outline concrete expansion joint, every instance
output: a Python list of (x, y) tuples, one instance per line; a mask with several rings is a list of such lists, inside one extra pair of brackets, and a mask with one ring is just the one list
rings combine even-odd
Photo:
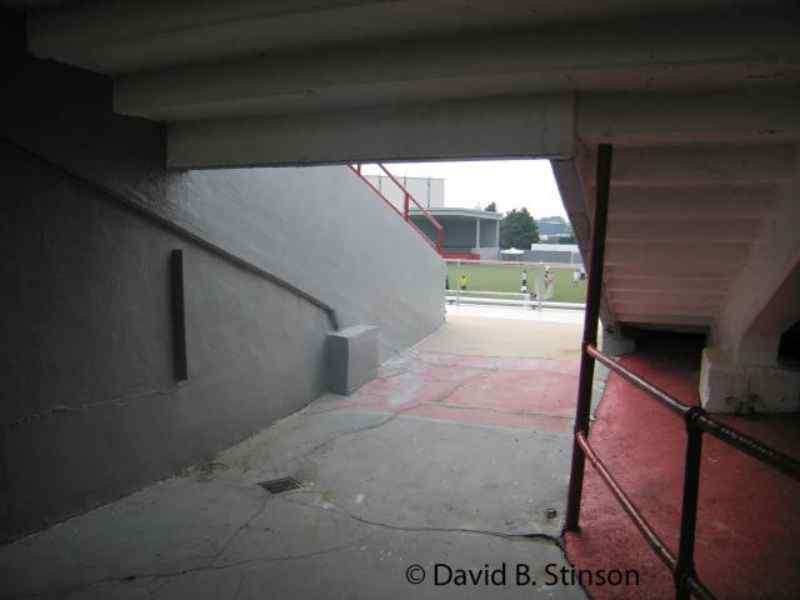
[[(331, 504), (327, 507), (292, 500), (284, 496), (281, 500), (288, 503), (328, 513), (333, 513), (353, 520), (366, 525), (396, 531), (415, 533), (447, 533), (488, 536), (511, 541), (530, 541), (551, 543), (557, 546), (563, 551), (563, 543), (560, 537), (542, 533), (532, 533), (516, 534), (498, 531), (464, 528), (434, 527), (427, 526), (423, 527), (405, 526), (367, 519)], [(306, 490), (303, 492), (322, 496), (324, 492), (313, 490)]]
[(411, 369), (398, 369), (392, 372), (380, 375), (377, 379), (383, 380), (387, 380), (402, 376), (411, 373)]
[(480, 379), (486, 376), (482, 373), (478, 373), (463, 380), (456, 385), (442, 396), (435, 399), (432, 403), (439, 404), (443, 404), (455, 394), (462, 389), (467, 386), (479, 379)]
[[(291, 458), (295, 461), (301, 461), (311, 456), (334, 443), (341, 438), (380, 428), (396, 419), (404, 413), (412, 410), (417, 407), (416, 402), (410, 406), (400, 410), (392, 414), (386, 418), (376, 423), (353, 429), (340, 433), (314, 446), (307, 452), (299, 456)], [(322, 414), (320, 413), (310, 413), (313, 414)]]
[(505, 411), (489, 407), (483, 407), (469, 406), (454, 404), (439, 401), (434, 403), (422, 403), (423, 405), (428, 404), (434, 404), (441, 407), (454, 410), (481, 411), (495, 414), (521, 416), (540, 417), (544, 417), (572, 421), (575, 417), (561, 415), (553, 413), (524, 411), (526, 410)]
[[(474, 365), (468, 365), (470, 370), (489, 372), (526, 372), (532, 370), (529, 368), (520, 368), (512, 366), (493, 367)], [(441, 363), (428, 361), (422, 358), (417, 358), (421, 363), (427, 366), (445, 368), (462, 367), (456, 363)], [(531, 360), (536, 360), (542, 363), (559, 363), (559, 360), (550, 358), (531, 358)], [(493, 359), (507, 359), (507, 356), (497, 355), (487, 355), (482, 358)], [(566, 373), (557, 370), (557, 372), (570, 377), (578, 378), (578, 374)], [(537, 370), (549, 371), (548, 369), (539, 364)]]
[(219, 560), (228, 548), (243, 531), (249, 527), (252, 522), (263, 514), (270, 503), (270, 498), (265, 496), (262, 500), (261, 506), (236, 529), (222, 544), (219, 549), (215, 554), (212, 560), (212, 565), (216, 566)]
[(364, 536), (351, 542), (308, 553), (249, 559), (216, 565), (212, 564), (171, 571), (145, 573), (103, 578), (77, 586), (47, 590), (39, 592), (0, 597), (0, 600), (19, 600), (27, 598), (49, 597), (54, 594), (60, 597), (84, 591), (99, 585), (112, 583), (123, 584), (141, 580), (148, 580), (170, 579), (196, 573), (221, 571), (253, 564), (261, 564), (299, 560), (304, 560), (357, 547), (370, 536)]
[(222, 563), (218, 563), (219, 559), (238, 536), (256, 519), (263, 514), (266, 509), (276, 498), (271, 498), (267, 496), (261, 506), (225, 540), (218, 551), (212, 557), (208, 557), (209, 562), (205, 564), (182, 569), (140, 573), (121, 576), (112, 576), (100, 578), (83, 584), (59, 588), (52, 588), (38, 592), (18, 594), (9, 596), (0, 596), (0, 600), (19, 600), (27, 598), (49, 597), (54, 595), (61, 597), (84, 591), (103, 584), (123, 584), (144, 580), (172, 579), (195, 573), (223, 571), (229, 569), (251, 565), (300, 560), (304, 560), (357, 547), (370, 537), (370, 535), (362, 536), (345, 544), (341, 544), (312, 552), (268, 557), (261, 557)]
[(339, 411), (357, 406), (355, 402), (350, 402), (344, 405), (339, 405), (329, 408), (319, 410), (309, 411), (305, 411), (301, 413), (301, 416), (306, 417), (313, 417)]
[[(458, 390), (454, 389), (443, 397), (432, 401), (424, 402), (419, 402), (403, 411), (422, 406), (437, 406), (442, 408), (460, 411), (477, 411), (488, 412), (493, 414), (529, 417), (544, 417), (572, 421), (574, 417), (553, 413), (518, 410), (509, 411), (488, 407), (480, 407), (449, 403), (445, 401)], [(305, 413), (305, 416), (315, 416), (322, 415), (351, 408), (358, 408), (357, 404), (347, 404), (349, 405), (335, 407), (333, 408)], [(342, 436), (338, 436), (320, 445), (326, 445)], [(593, 421), (596, 417), (593, 414), (589, 419)], [(357, 433), (361, 430), (355, 430), (351, 433)], [(310, 454), (304, 454), (302, 458), (304, 458)], [(347, 435), (346, 432), (340, 435)]]
[[(362, 524), (387, 530), (414, 533), (430, 533), (483, 536), (500, 539), (511, 542), (530, 542), (547, 544), (557, 547), (564, 562), (572, 567), (576, 566), (568, 558), (562, 532), (559, 536), (536, 532), (517, 534), (498, 531), (464, 528), (440, 527), (426, 527), (405, 526), (367, 519), (359, 516), (334, 505), (322, 506), (294, 500), (289, 497), (283, 497), (279, 499), (287, 503), (328, 513), (333, 513), (350, 519)], [(317, 490), (305, 490), (300, 493), (308, 493), (316, 495), (321, 495), (325, 493)], [(586, 593), (585, 588), (581, 585), (581, 589)]]

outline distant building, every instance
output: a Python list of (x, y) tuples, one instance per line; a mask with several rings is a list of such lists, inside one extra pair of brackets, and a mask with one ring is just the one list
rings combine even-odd
[(536, 221), (540, 240), (544, 242), (555, 242), (560, 238), (571, 238), (574, 234), (568, 222), (562, 217), (556, 216), (554, 217), (545, 217)]
[[(444, 228), (444, 258), (485, 259), (496, 260), (500, 258), (499, 237), (500, 222), (503, 216), (499, 213), (473, 209), (453, 208), (433, 208), (428, 211)], [(428, 219), (423, 215), (420, 209), (410, 211), (411, 221), (432, 240), (436, 241), (436, 231)]]
[[(477, 209), (444, 207), (444, 188), (445, 180), (441, 178), (395, 176), (396, 180), (406, 188), (417, 202), (435, 218), (444, 227), (444, 257), (471, 259), (499, 259), (499, 224), (502, 219), (502, 214)], [(387, 175), (366, 175), (367, 180), (380, 191), (389, 202), (400, 212), (404, 212), (404, 193)], [(417, 206), (411, 202), (409, 209), (411, 221), (433, 241), (436, 241), (436, 230)]]
[[(444, 188), (445, 180), (441, 178), (395, 176), (395, 179), (407, 189), (418, 203), (427, 209), (444, 207)], [(366, 175), (367, 180), (372, 183), (401, 213), (404, 209), (404, 195), (401, 189), (391, 181), (387, 175)]]

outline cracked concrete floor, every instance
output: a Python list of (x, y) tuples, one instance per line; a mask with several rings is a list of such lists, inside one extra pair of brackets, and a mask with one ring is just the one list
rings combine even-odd
[[(328, 395), (180, 477), (173, 478), (0, 549), (1, 597), (88, 598), (252, 598), (275, 597), (342, 598), (407, 597), (468, 598), (507, 595), (584, 598), (581, 587), (557, 584), (544, 572), (568, 568), (560, 544), (570, 453), (570, 431), (577, 379), (577, 352), (569, 353), (570, 340), (578, 344), (580, 326), (573, 323), (548, 324), (544, 335), (540, 323), (495, 319), (492, 324), (475, 320), (481, 317), (451, 316), (441, 330), (417, 346), (383, 365), (377, 378), (349, 397)], [(434, 585), (446, 579), (447, 570), (436, 563), (459, 569), (506, 568), (506, 585)], [(289, 474), (302, 482), (302, 488), (273, 496), (256, 484)], [(406, 580), (406, 570), (415, 563), (425, 569), (426, 581), (414, 586)], [(517, 585), (516, 565), (525, 565), (534, 584)], [(522, 357), (508, 354), (513, 347), (525, 347)]]

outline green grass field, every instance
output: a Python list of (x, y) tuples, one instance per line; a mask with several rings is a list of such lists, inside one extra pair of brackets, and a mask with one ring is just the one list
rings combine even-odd
[[(448, 276), (451, 289), (456, 289), (461, 274), (465, 272), (469, 279), (468, 284), (468, 290), (503, 292), (519, 292), (523, 267), (519, 265), (512, 266), (463, 264), (448, 263)], [(579, 281), (577, 285), (573, 285), (573, 269), (550, 268), (555, 277), (555, 292), (551, 301), (564, 302), (584, 303), (586, 294), (586, 281)], [(529, 286), (533, 292), (534, 271), (541, 271), (544, 267), (533, 267), (527, 266)]]

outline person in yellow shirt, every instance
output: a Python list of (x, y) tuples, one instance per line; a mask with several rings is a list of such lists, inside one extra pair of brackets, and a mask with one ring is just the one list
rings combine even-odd
[(466, 274), (462, 274), (460, 277), (459, 282), (459, 286), (462, 291), (466, 291), (467, 289), (468, 284), (469, 280), (468, 276)]

